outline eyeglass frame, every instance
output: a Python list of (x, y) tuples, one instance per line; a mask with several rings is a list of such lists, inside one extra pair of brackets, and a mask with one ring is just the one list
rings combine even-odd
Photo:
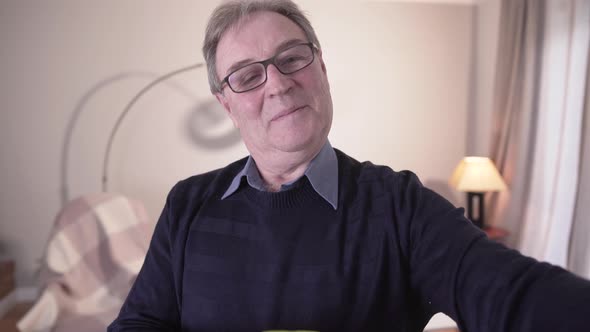
[[(234, 93), (243, 93), (251, 91), (263, 85), (267, 82), (268, 78), (267, 68), (270, 64), (274, 65), (279, 72), (284, 75), (289, 75), (295, 73), (304, 69), (311, 65), (315, 60), (315, 53), (319, 50), (317, 46), (312, 42), (305, 43), (301, 43), (293, 45), (282, 50), (270, 58), (260, 61), (252, 62), (238, 68), (237, 68), (227, 75), (220, 83), (220, 90), (222, 90), (225, 83)], [(283, 72), (275, 62), (277, 56), (290, 49), (296, 47), (301, 46), (305, 45), (311, 48), (312, 54), (312, 58), (310, 62), (306, 65), (292, 72), (287, 73)], [(244, 68), (256, 64), (262, 64), (264, 68), (265, 78), (259, 85), (243, 91), (235, 91), (229, 82), (229, 77), (238, 71)]]

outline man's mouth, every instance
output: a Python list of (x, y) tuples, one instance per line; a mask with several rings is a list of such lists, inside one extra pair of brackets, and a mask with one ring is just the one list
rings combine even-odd
[(276, 120), (280, 120), (280, 119), (298, 111), (304, 108), (304, 106), (299, 106), (301, 107), (295, 107), (287, 109), (276, 114), (271, 120), (271, 122)]

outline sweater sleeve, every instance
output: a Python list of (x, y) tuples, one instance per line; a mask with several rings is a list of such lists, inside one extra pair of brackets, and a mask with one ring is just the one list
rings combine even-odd
[(175, 220), (172, 211), (173, 189), (169, 195), (162, 213), (156, 225), (144, 263), (126, 299), (118, 316), (108, 328), (108, 332), (139, 331), (157, 332), (164, 331), (179, 331), (180, 320), (179, 307), (179, 293), (175, 276), (176, 267), (173, 258), (174, 254), (173, 239), (174, 233), (172, 229), (171, 221)]
[(423, 307), (432, 312), (444, 312), (455, 320), (462, 331), (492, 332), (585, 331), (590, 330), (590, 282), (558, 267), (536, 261), (487, 238), (484, 233), (465, 218), (463, 209), (458, 209), (440, 196), (422, 185), (413, 173), (403, 175), (402, 194), (403, 217), (410, 222), (407, 227), (408, 245), (412, 287), (418, 295)]

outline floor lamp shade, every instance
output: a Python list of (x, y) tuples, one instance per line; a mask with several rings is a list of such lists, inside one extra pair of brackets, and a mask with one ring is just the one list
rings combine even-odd
[(468, 204), (467, 208), (468, 218), (481, 228), (484, 228), (484, 193), (490, 191), (501, 191), (506, 189), (506, 184), (494, 164), (489, 158), (483, 157), (464, 157), (454, 171), (449, 181), (450, 185), (459, 191), (467, 192)]

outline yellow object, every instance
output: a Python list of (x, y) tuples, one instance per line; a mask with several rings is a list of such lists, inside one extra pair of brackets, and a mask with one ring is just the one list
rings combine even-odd
[(507, 188), (505, 183), (492, 161), (486, 157), (464, 157), (454, 171), (449, 181), (450, 185), (459, 191), (472, 192), (503, 191)]

